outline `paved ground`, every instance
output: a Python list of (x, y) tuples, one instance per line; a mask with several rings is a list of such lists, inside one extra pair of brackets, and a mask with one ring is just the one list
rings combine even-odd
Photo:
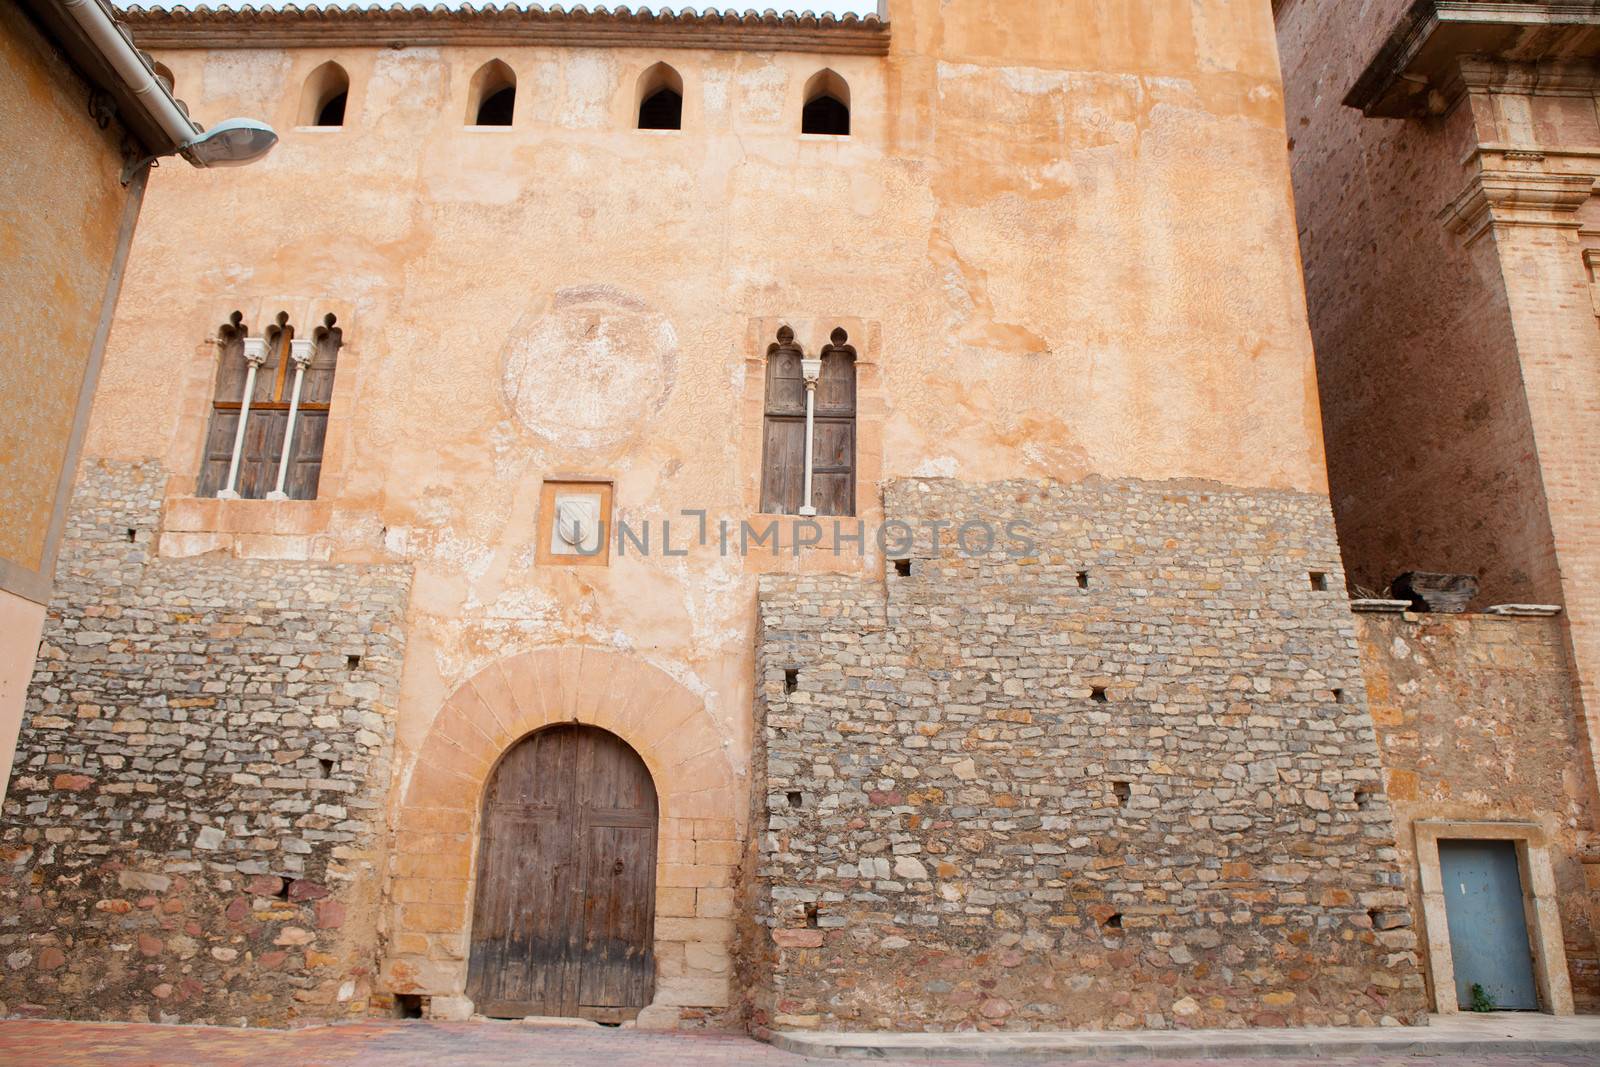
[[(665, 1034), (594, 1028), (551, 1028), (502, 1023), (371, 1022), (290, 1032), (124, 1024), (94, 1024), (10, 1020), (0, 1022), (0, 1063), (8, 1067), (145, 1067), (151, 1065), (190, 1067), (340, 1067), (357, 1064), (370, 1067), (561, 1067), (598, 1064), (602, 1067), (804, 1067), (809, 1064), (838, 1064), (843, 1061), (807, 1059), (735, 1035)], [(1592, 1054), (1448, 1056), (1448, 1067), (1593, 1067), (1600, 1062), (1599, 1047)], [(1442, 1063), (1439, 1054), (1420, 1056), (1373, 1056), (1345, 1059), (1271, 1059), (1272, 1067), (1326, 1067), (1331, 1064), (1389, 1067)], [(1201, 1060), (1122, 1060), (1123, 1065), (1197, 1064)], [(953, 1061), (897, 1058), (893, 1062), (938, 1067)], [(1050, 1062), (1036, 1058), (1009, 1062), (1036, 1064)]]
[(1415, 1056), (1475, 1060), (1492, 1055), (1593, 1056), (1600, 1063), (1600, 1016), (1555, 1017), (1534, 1012), (1467, 1013), (1431, 1016), (1428, 1026), (1092, 1032), (1001, 1032), (944, 1034), (788, 1032), (774, 1035), (775, 1046), (803, 1056), (882, 1060), (917, 1056), (994, 1063), (1030, 1056), (1037, 1062), (1188, 1059), (1192, 1061), (1292, 1061), (1306, 1056), (1349, 1059)]

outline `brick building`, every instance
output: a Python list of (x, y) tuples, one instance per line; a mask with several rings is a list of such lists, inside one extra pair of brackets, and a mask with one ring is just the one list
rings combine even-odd
[(1402, 849), (1425, 938), (1426, 969), (1439, 1010), (1455, 1010), (1456, 969), (1433, 839), (1479, 839), (1516, 849), (1541, 1005), (1557, 999), (1567, 978), (1581, 1010), (1600, 1009), (1594, 937), (1600, 858), (1594, 850), (1600, 608), (1595, 583), (1600, 561), (1593, 520), (1600, 510), (1594, 399), (1600, 386), (1600, 300), (1593, 286), (1600, 257), (1600, 202), (1594, 195), (1600, 139), (1595, 107), (1600, 55), (1600, 10), (1593, 4), (1451, 0), (1276, 0), (1293, 172), (1328, 455), (1331, 495), (1344, 561), (1354, 584), (1375, 595), (1403, 571), (1472, 574), (1481, 586), (1474, 612), (1515, 602), (1559, 606), (1556, 621), (1470, 619), (1458, 623), (1369, 621), (1362, 626), (1364, 659)]
[[(278, 1025), (378, 1012), (572, 1015), (652, 1026), (899, 1029), (1385, 1024), (1418, 1022), (1428, 1001), (1382, 755), (1435, 726), (1452, 694), (1420, 685), (1381, 627), (1351, 613), (1327, 492), (1314, 364), (1298, 271), (1273, 12), (1224, 0), (893, 0), (880, 18), (560, 11), (128, 11), (126, 18), (200, 113), (256, 109), (287, 132), (273, 160), (226, 190), (190, 174), (150, 200), (109, 353), (4, 821), (0, 993), (7, 1011)], [(1534, 642), (1478, 659), (1505, 631), (1445, 630), (1417, 645), (1464, 678), (1563, 678), (1549, 620), (1533, 621)], [(1375, 730), (1368, 689), (1385, 694), (1386, 730)]]

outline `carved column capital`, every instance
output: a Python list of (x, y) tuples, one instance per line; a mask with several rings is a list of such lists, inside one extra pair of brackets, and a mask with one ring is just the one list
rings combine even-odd
[(301, 367), (308, 367), (314, 356), (314, 343), (310, 339), (292, 339), (290, 345), (290, 358)]
[(1551, 173), (1542, 171), (1485, 169), (1473, 176), (1465, 190), (1439, 213), (1438, 218), (1453, 232), (1465, 236), (1470, 244), (1478, 238), (1492, 225), (1542, 226), (1575, 229), (1579, 226), (1577, 213), (1594, 191), (1596, 176), (1582, 173)]
[(801, 363), (802, 374), (808, 389), (814, 389), (820, 377), (822, 362), (820, 358), (802, 358)]
[(243, 354), (246, 361), (255, 367), (261, 366), (267, 359), (269, 352), (269, 347), (266, 339), (259, 337), (245, 337), (243, 341)]

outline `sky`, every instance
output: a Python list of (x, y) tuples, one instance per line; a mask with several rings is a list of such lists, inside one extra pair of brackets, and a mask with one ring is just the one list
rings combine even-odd
[[(743, 11), (747, 10), (810, 11), (820, 14), (872, 13), (877, 11), (877, 0), (732, 0), (689, 4), (633, 2), (629, 0), (542, 0), (547, 7), (559, 2), (570, 9), (581, 4), (592, 9), (600, 5), (613, 9), (625, 5), (635, 10), (680, 11), (686, 9), (701, 11), (708, 9)], [(202, 7), (237, 8), (249, 3), (258, 8), (284, 6), (284, 0), (117, 0), (119, 7), (135, 2), (140, 6), (155, 8), (183, 6), (193, 9)], [(360, 0), (339, 4), (345, 6), (385, 7), (394, 5), (388, 0)], [(427, 6), (461, 6), (460, 0), (421, 0)], [(339, 0), (319, 0), (325, 6), (333, 6)], [(478, 0), (477, 6), (485, 6), (495, 0)], [(411, 6), (417, 0), (406, 0), (403, 6)], [(502, 1), (497, 6), (513, 6)], [(311, 0), (300, 0), (303, 7)]]

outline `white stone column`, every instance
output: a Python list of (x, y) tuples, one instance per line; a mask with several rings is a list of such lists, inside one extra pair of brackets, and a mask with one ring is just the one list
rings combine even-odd
[(251, 400), (258, 369), (266, 360), (268, 353), (267, 341), (263, 338), (248, 337), (243, 339), (244, 357), (248, 364), (247, 374), (226, 485), (216, 496), (220, 499), (240, 499), (236, 489), (238, 472), (241, 461)]
[(805, 426), (803, 503), (799, 510), (800, 515), (808, 517), (816, 516), (818, 512), (812, 501), (814, 459), (813, 455), (814, 439), (815, 395), (821, 368), (821, 359), (802, 358), (801, 362), (806, 391), (806, 421)]
[(268, 500), (288, 500), (284, 490), (296, 427), (299, 403), (304, 373), (313, 357), (313, 341), (296, 339), (290, 343), (290, 357), (294, 364), (294, 379), (292, 388), (291, 401), (280, 459), (275, 489), (266, 496)]

